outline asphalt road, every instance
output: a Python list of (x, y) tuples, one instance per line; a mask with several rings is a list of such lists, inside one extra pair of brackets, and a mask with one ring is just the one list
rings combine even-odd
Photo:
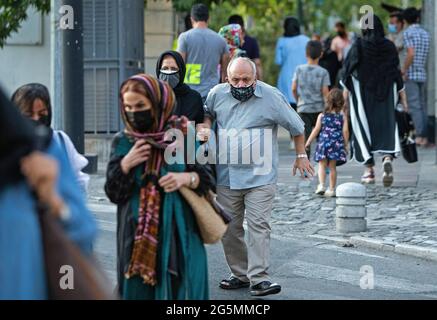
[[(343, 248), (330, 243), (306, 238), (278, 238), (273, 235), (271, 246), (271, 274), (274, 281), (280, 283), (283, 287), (282, 293), (265, 299), (298, 300), (322, 300), (326, 299), (333, 300), (358, 299), (362, 300), (375, 299), (437, 299), (437, 264), (423, 260), (401, 255), (376, 251), (360, 248)], [(97, 256), (108, 276), (115, 285), (115, 207), (108, 204), (90, 203), (90, 208), (95, 214), (99, 224), (100, 234), (95, 248)], [(252, 299), (247, 289), (232, 291), (224, 291), (218, 288), (218, 283), (229, 275), (221, 245), (207, 246), (209, 261), (210, 289), (210, 297), (214, 300), (245, 300)], [(364, 289), (360, 287), (360, 283), (371, 288), (373, 281), (373, 289)]]
[[(333, 300), (356, 299), (365, 300), (384, 299), (437, 299), (437, 263), (392, 253), (381, 252), (363, 248), (345, 248), (326, 242), (309, 238), (294, 238), (292, 233), (281, 236), (273, 234), (271, 245), (271, 270), (272, 280), (282, 285), (283, 291), (278, 295), (265, 298), (288, 300), (302, 299), (311, 300)], [(100, 232), (96, 246), (96, 253), (108, 276), (115, 285), (116, 267), (115, 263), (116, 257), (115, 223), (116, 219), (115, 206), (109, 203), (103, 191), (104, 171), (97, 175), (91, 177), (89, 207), (95, 213), (99, 226)], [(252, 299), (247, 289), (232, 291), (224, 291), (218, 288), (219, 282), (229, 276), (221, 245), (207, 246), (209, 260), (210, 298), (214, 300), (239, 300)], [(291, 177), (292, 153), (288, 148), (287, 134), (281, 131), (282, 137), (280, 144), (280, 182), (293, 186), (306, 187), (298, 177)], [(354, 178), (359, 180), (362, 168), (357, 169), (354, 163), (339, 171), (339, 184), (342, 180), (349, 181)], [(399, 177), (400, 186), (407, 183), (415, 186), (417, 182), (418, 168), (411, 177), (405, 173)], [(361, 281), (371, 287), (373, 280), (373, 289), (363, 289), (360, 285)], [(318, 181), (308, 182), (308, 187), (313, 187)], [(430, 180), (433, 186), (436, 180)]]

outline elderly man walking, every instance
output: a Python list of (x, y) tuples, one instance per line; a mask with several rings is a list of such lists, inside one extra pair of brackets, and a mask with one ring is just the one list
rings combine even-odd
[[(298, 115), (290, 106), (286, 98), (276, 89), (256, 79), (256, 65), (249, 58), (238, 58), (231, 61), (228, 67), (228, 83), (221, 84), (212, 89), (207, 98), (205, 105), (206, 116), (205, 123), (198, 126), (200, 139), (206, 140), (210, 137), (209, 130), (213, 121), (217, 122), (218, 130), (219, 162), (216, 167), (218, 200), (233, 217), (227, 232), (222, 240), (227, 262), (232, 273), (230, 278), (221, 282), (219, 287), (229, 290), (249, 287), (252, 296), (263, 296), (280, 293), (281, 286), (271, 281), (269, 274), (270, 261), (269, 257), (271, 228), (269, 224), (273, 202), (275, 197), (279, 163), (277, 134), (279, 125), (288, 130), (295, 138), (297, 157), (293, 170), (294, 176), (299, 170), (302, 176), (314, 176), (314, 170), (309, 161), (304, 146), (304, 124)], [(265, 159), (270, 161), (270, 170), (259, 170), (260, 161), (253, 160), (254, 150), (263, 140)], [(248, 231), (248, 243), (245, 242), (244, 217), (247, 221)], [(234, 155), (241, 156), (243, 163), (234, 163), (232, 160)], [(222, 163), (223, 155), (227, 156), (228, 163)], [(247, 162), (252, 148), (252, 160)], [(224, 143), (223, 139), (230, 140), (230, 144)]]

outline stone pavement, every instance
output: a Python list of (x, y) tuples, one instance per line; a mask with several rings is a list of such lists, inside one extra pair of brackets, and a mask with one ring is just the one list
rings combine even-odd
[[(349, 245), (366, 246), (378, 249), (385, 249), (437, 261), (437, 178), (436, 149), (420, 150), (420, 163), (411, 165), (400, 159), (394, 162), (395, 176), (395, 182), (393, 187), (388, 189), (383, 188), (381, 180), (382, 163), (378, 163), (377, 172), (377, 185), (368, 187), (368, 232), (352, 235), (345, 235), (337, 234), (335, 228), (335, 199), (327, 199), (315, 195), (314, 191), (318, 182), (316, 177), (310, 181), (304, 181), (299, 177), (292, 177), (291, 168), (293, 161), (293, 152), (288, 149), (288, 141), (285, 135), (280, 142), (280, 166), (278, 190), (271, 221), (273, 237), (284, 238), (309, 237), (335, 241), (345, 246)], [(99, 164), (99, 174), (92, 176), (90, 184), (89, 203), (92, 210), (102, 208), (108, 211), (115, 212), (115, 208), (110, 204), (103, 191), (105, 164)], [(339, 185), (348, 182), (359, 182), (363, 169), (361, 165), (354, 163), (349, 163), (339, 169)], [(112, 221), (99, 221), (110, 228), (114, 228)]]
[[(328, 199), (315, 195), (314, 191), (318, 183), (317, 178), (307, 181), (303, 181), (298, 177), (290, 177), (291, 164), (293, 160), (287, 148), (288, 141), (281, 141), (280, 174), (278, 192), (272, 216), (272, 233), (283, 237), (292, 236), (308, 236), (316, 238), (335, 241), (347, 245), (351, 243), (350, 239), (354, 240), (352, 244), (369, 246), (378, 249), (393, 250), (399, 245), (399, 253), (409, 254), (425, 258), (429, 258), (437, 261), (437, 178), (436, 149), (420, 149), (420, 163), (411, 165), (400, 159), (394, 161), (395, 179), (394, 187), (386, 189), (382, 185), (382, 163), (378, 163), (377, 170), (377, 185), (367, 187), (368, 197), (367, 202), (368, 220), (368, 231), (363, 233), (351, 235), (338, 234), (335, 229), (335, 199)], [(348, 182), (360, 182), (360, 178), (363, 172), (363, 167), (356, 163), (349, 163), (338, 169), (339, 180), (338, 185)]]

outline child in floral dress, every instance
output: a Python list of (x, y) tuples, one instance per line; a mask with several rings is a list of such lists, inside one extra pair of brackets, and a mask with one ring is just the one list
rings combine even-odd
[[(319, 184), (316, 191), (316, 194), (328, 197), (336, 197), (337, 171), (337, 167), (343, 165), (347, 162), (347, 155), (348, 151), (347, 147), (349, 138), (349, 132), (347, 119), (343, 111), (345, 103), (342, 91), (334, 88), (329, 94), (326, 100), (326, 107), (324, 113), (319, 115), (316, 126), (306, 144), (307, 149), (318, 136), (318, 141), (315, 156), (315, 161), (319, 163), (319, 168), (318, 172), (319, 180)], [(328, 167), (329, 169), (329, 188), (327, 191), (325, 187)]]

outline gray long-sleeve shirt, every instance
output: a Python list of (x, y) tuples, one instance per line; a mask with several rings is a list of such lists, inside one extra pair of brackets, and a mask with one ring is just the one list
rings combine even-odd
[(217, 182), (219, 186), (229, 187), (234, 190), (248, 189), (277, 183), (277, 175), (279, 162), (277, 134), (279, 125), (289, 131), (291, 135), (298, 136), (304, 134), (304, 123), (298, 115), (291, 107), (282, 93), (277, 89), (261, 81), (257, 81), (255, 94), (249, 101), (241, 103), (232, 96), (229, 84), (219, 84), (211, 90), (205, 104), (206, 116), (217, 121), (217, 135), (218, 142), (217, 147), (212, 145), (209, 147), (217, 149)]

